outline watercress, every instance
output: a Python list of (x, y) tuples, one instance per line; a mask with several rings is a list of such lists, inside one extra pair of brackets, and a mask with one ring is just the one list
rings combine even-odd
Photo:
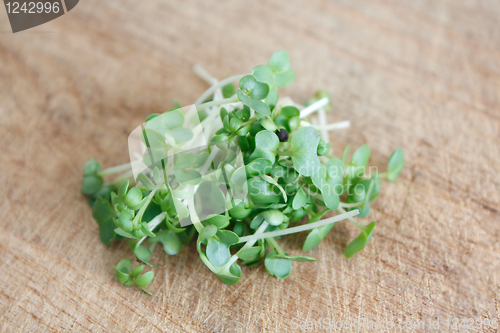
[[(262, 261), (270, 274), (282, 279), (291, 274), (293, 261), (316, 261), (313, 257), (289, 254), (283, 251), (276, 240), (287, 234), (310, 230), (303, 245), (303, 251), (310, 251), (324, 239), (338, 221), (347, 219), (362, 232), (344, 249), (347, 259), (364, 248), (372, 236), (376, 221), (364, 226), (352, 217), (368, 216), (371, 202), (379, 195), (381, 189), (380, 178), (396, 181), (405, 163), (403, 149), (396, 149), (389, 159), (386, 173), (368, 172), (370, 148), (366, 145), (359, 147), (348, 162), (349, 147), (338, 157), (330, 150), (329, 131), (350, 126), (348, 121), (327, 125), (325, 112), (330, 109), (329, 95), (322, 91), (301, 106), (288, 98), (279, 98), (278, 88), (290, 85), (295, 77), (287, 51), (275, 52), (267, 64), (254, 67), (250, 73), (227, 78), (219, 82), (198, 66), (194, 70), (212, 86), (197, 99), (193, 109), (199, 118), (199, 127), (190, 127), (188, 114), (176, 103), (175, 108), (161, 115), (149, 115), (140, 131), (140, 139), (147, 152), (141, 162), (149, 167), (133, 178), (136, 161), (103, 170), (96, 160), (90, 159), (84, 167), (81, 192), (89, 197), (93, 217), (98, 224), (100, 241), (105, 245), (124, 238), (140, 264), (132, 270), (130, 259), (121, 260), (115, 268), (116, 278), (124, 285), (136, 285), (144, 290), (154, 277), (153, 270), (140, 275), (146, 266), (155, 267), (149, 260), (156, 246), (160, 243), (167, 254), (175, 255), (194, 240), (202, 262), (226, 284), (236, 284), (241, 276), (240, 263), (251, 267)], [(197, 148), (192, 144), (205, 136), (208, 144)], [(196, 202), (208, 202), (212, 211), (207, 212)], [(313, 126), (309, 121), (316, 113), (321, 125)], [(322, 220), (325, 214), (334, 210), (341, 214)], [(307, 217), (309, 223), (296, 226), (297, 222)], [(239, 153), (244, 165), (235, 165)], [(186, 225), (186, 218), (193, 222)]]

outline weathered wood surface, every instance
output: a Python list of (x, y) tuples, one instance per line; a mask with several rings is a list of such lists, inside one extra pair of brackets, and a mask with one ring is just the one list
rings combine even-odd
[[(168, 331), (206, 332), (292, 331), (294, 321), (366, 319), (382, 321), (499, 317), (500, 285), (500, 6), (498, 1), (220, 1), (108, 1), (86, 0), (60, 19), (22, 33), (11, 34), (5, 11), (0, 9), (0, 272), (0, 326), (4, 332), (87, 331)], [(329, 121), (352, 120), (353, 128), (332, 134), (333, 148), (338, 155), (348, 143), (356, 147), (366, 142), (373, 148), (370, 164), (384, 166), (393, 148), (404, 147), (408, 163), (396, 184), (383, 183), (383, 192), (373, 208), (372, 218), (380, 222), (368, 247), (348, 261), (341, 252), (358, 231), (346, 223), (339, 223), (319, 247), (310, 252), (319, 262), (294, 264), (292, 275), (281, 282), (267, 274), (263, 266), (243, 269), (243, 279), (235, 286), (224, 286), (200, 261), (194, 247), (184, 249), (174, 258), (155, 251), (154, 260), (160, 264), (150, 297), (136, 289), (123, 287), (115, 280), (112, 266), (130, 253), (124, 244), (103, 247), (85, 198), (79, 193), (82, 166), (89, 157), (95, 157), (106, 167), (127, 161), (127, 136), (149, 113), (166, 111), (175, 99), (189, 105), (207, 86), (190, 71), (195, 62), (219, 77), (242, 73), (263, 62), (277, 49), (288, 49), (297, 74), (295, 83), (283, 91), (301, 102), (320, 88), (332, 92), (334, 108)], [(286, 237), (282, 242), (288, 252), (299, 254), (304, 235)]]

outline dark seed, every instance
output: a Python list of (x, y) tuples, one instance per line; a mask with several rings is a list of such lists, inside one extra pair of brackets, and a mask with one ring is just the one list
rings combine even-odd
[(276, 135), (278, 136), (280, 142), (285, 142), (287, 141), (289, 136), (288, 132), (284, 129), (281, 129), (276, 131)]

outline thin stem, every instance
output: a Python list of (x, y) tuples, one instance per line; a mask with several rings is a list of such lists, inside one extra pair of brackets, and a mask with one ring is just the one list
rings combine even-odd
[(196, 105), (199, 105), (211, 95), (214, 93), (217, 88), (222, 87), (227, 84), (231, 83), (235, 81), (239, 81), (241, 78), (245, 76), (246, 75), (237, 75), (225, 79), (220, 81), (216, 84), (215, 84), (205, 91), (195, 102)]
[(274, 238), (266, 238), (266, 239), (271, 245), (275, 250), (278, 255), (286, 256), (284, 255), (286, 255), (277, 242)]
[(102, 170), (98, 173), (100, 176), (104, 176), (109, 175), (120, 172), (129, 170), (132, 166), (132, 163), (128, 163), (124, 164), (112, 167)]
[(122, 183), (124, 181), (128, 179), (133, 176), (133, 171), (131, 170), (126, 173), (125, 173), (112, 181), (106, 184), (113, 185), (118, 185)]
[(256, 241), (265, 238), (276, 237), (299, 232), (316, 228), (332, 223), (340, 221), (345, 219), (349, 219), (359, 214), (359, 210), (355, 210), (347, 212), (341, 208), (338, 210), (342, 209), (344, 213), (333, 217), (321, 220), (317, 222), (310, 223), (295, 227), (274, 231), (268, 232), (261, 234), (256, 233), (252, 235), (242, 237), (239, 239), (239, 243), (243, 242)]
[(195, 64), (192, 68), (193, 72), (206, 82), (211, 85), (217, 84), (218, 80), (216, 79), (211, 75), (202, 67), (199, 65)]
[(317, 111), (321, 108), (328, 104), (329, 100), (327, 97), (325, 97), (312, 104), (300, 111), (300, 118), (302, 119), (313, 113)]
[(235, 96), (228, 98), (220, 100), (213, 101), (201, 104), (202, 105), (197, 106), (197, 110), (200, 111), (204, 109), (209, 107), (232, 103), (239, 102), (239, 98), (235, 95)]
[[(364, 230), (364, 225), (358, 222), (353, 218), (351, 217), (346, 218), (351, 222), (357, 227), (362, 230)], [(336, 209), (340, 212), (345, 214), (347, 212), (340, 206)], [(359, 214), (359, 210), (355, 210), (358, 211)]]
[[(319, 109), (318, 113), (319, 123), (322, 124), (327, 124), (326, 113), (325, 109), (323, 107)], [(327, 143), (329, 142), (329, 136), (328, 129), (325, 127), (319, 127), (319, 129), (322, 135), (322, 139)]]

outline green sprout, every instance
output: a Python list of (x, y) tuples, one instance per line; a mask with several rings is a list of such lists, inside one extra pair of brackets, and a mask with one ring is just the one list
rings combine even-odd
[[(349, 121), (326, 124), (326, 113), (332, 109), (330, 95), (322, 90), (302, 106), (287, 97), (280, 99), (278, 89), (292, 83), (295, 77), (288, 53), (282, 50), (273, 54), (267, 64), (254, 67), (250, 73), (227, 78), (219, 82), (198, 65), (194, 71), (212, 86), (194, 102), (203, 130), (190, 127), (187, 114), (176, 101), (175, 108), (161, 115), (153, 114), (147, 117), (140, 137), (148, 152), (141, 163), (152, 166), (156, 160), (163, 163), (133, 177), (134, 162), (102, 170), (98, 162), (91, 158), (84, 167), (81, 192), (89, 197), (93, 217), (98, 224), (100, 241), (105, 245), (124, 239), (140, 264), (132, 270), (130, 259), (121, 260), (115, 268), (117, 280), (127, 286), (135, 285), (150, 294), (145, 288), (154, 278), (153, 270), (140, 275), (146, 266), (157, 267), (149, 259), (159, 243), (167, 255), (176, 255), (193, 242), (203, 263), (227, 285), (236, 284), (241, 277), (241, 265), (254, 266), (263, 261), (267, 272), (281, 280), (292, 274), (292, 262), (316, 261), (312, 256), (290, 255), (281, 248), (278, 242), (284, 235), (309, 230), (302, 249), (305, 253), (317, 247), (339, 221), (347, 220), (360, 230), (360, 235), (345, 247), (344, 255), (347, 259), (364, 249), (373, 234), (377, 222), (362, 224), (353, 218), (369, 216), (372, 202), (380, 195), (382, 178), (394, 182), (398, 177), (405, 163), (404, 151), (399, 147), (390, 155), (386, 173), (369, 172), (370, 149), (366, 144), (359, 147), (349, 159), (349, 145), (339, 157), (331, 152), (330, 131), (349, 127)], [(200, 198), (223, 212), (204, 216), (194, 200)], [(233, 191), (245, 189), (248, 195), (234, 198), (220, 189), (222, 183)], [(243, 166), (231, 164), (233, 147), (242, 153)], [(209, 144), (193, 152), (193, 142), (206, 135)], [(338, 212), (335, 216), (324, 218), (328, 212)], [(212, 171), (207, 182), (203, 180), (208, 171)], [(185, 153), (170, 157), (183, 148)], [(193, 224), (182, 224), (185, 219), (190, 219)], [(298, 224), (302, 219), (308, 219), (308, 224)]]

